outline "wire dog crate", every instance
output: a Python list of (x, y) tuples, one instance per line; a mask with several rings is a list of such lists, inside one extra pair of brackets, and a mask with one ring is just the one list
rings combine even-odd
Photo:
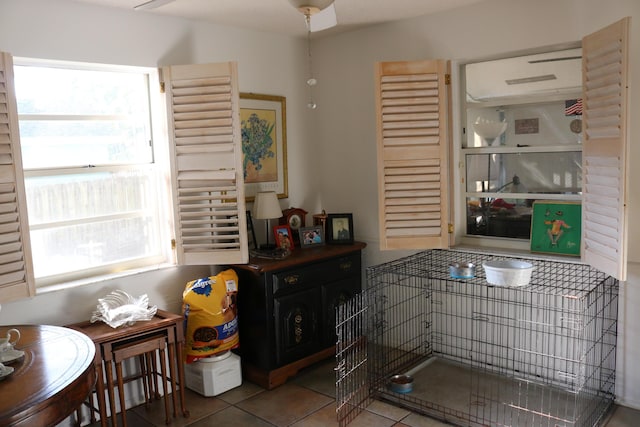
[[(618, 281), (590, 267), (576, 263), (529, 259), (534, 268), (530, 285), (518, 287), (491, 286), (487, 283), (481, 266), (483, 261), (508, 258), (479, 253), (448, 250), (431, 250), (367, 269), (367, 289), (337, 310), (337, 408), (340, 425), (346, 425), (373, 399), (384, 400), (414, 411), (463, 426), (596, 426), (602, 423), (614, 400), (617, 326)], [(448, 267), (451, 262), (471, 262), (478, 266), (473, 279), (452, 279)], [(414, 378), (413, 389), (408, 394), (389, 390), (389, 378), (396, 374), (408, 374)]]

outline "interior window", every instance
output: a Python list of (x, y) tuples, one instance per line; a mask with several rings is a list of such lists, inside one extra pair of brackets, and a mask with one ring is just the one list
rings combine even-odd
[(48, 65), (16, 60), (14, 70), (20, 134), (34, 270), (38, 286), (62, 280), (92, 276), (162, 262), (166, 259), (166, 221), (161, 215), (167, 211), (162, 175), (155, 160), (152, 139), (149, 83), (150, 73), (156, 71), (69, 64)]
[(465, 124), (462, 140), (462, 156), (465, 166), (465, 179), (462, 191), (466, 206), (466, 236), (486, 236), (528, 240), (530, 236), (532, 205), (537, 200), (580, 201), (582, 192), (581, 97), (581, 48), (566, 50), (467, 64), (463, 68), (465, 88), (464, 118)]

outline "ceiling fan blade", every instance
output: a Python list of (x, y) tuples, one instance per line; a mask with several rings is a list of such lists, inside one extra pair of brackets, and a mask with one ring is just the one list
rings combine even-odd
[(134, 10), (148, 10), (157, 8), (169, 3), (170, 3), (176, 0), (150, 0), (148, 1), (140, 4), (136, 6), (134, 6)]
[(311, 32), (321, 31), (335, 26), (337, 25), (337, 17), (334, 2), (327, 7), (319, 12), (311, 16), (310, 24), (310, 28)]

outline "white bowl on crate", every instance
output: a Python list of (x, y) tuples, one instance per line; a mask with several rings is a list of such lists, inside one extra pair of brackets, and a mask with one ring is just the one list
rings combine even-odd
[(534, 266), (528, 262), (516, 260), (496, 260), (494, 261), (487, 261), (482, 264), (485, 271), (487, 283), (497, 286), (525, 286), (529, 284)]

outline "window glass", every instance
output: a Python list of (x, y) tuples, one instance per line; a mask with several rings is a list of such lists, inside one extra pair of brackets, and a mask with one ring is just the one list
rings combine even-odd
[(582, 186), (582, 151), (564, 151), (560, 152), (535, 152), (524, 155), (518, 153), (466, 154), (467, 192), (477, 192), (514, 193), (563, 194), (580, 195)]
[(146, 75), (139, 73), (110, 72), (27, 66), (15, 66), (15, 80), (20, 121), (20, 132), (24, 169), (123, 164), (150, 163), (152, 159), (152, 150), (150, 145), (148, 80)]
[(466, 235), (530, 239), (532, 205), (537, 200), (580, 201), (582, 192), (581, 75), (581, 48), (468, 64), (463, 67), (465, 87), (464, 129), (462, 137), (462, 156), (465, 166), (465, 175), (461, 189), (466, 207)]
[(151, 118), (148, 73), (138, 70), (100, 70), (99, 66), (78, 68), (59, 66), (20, 65), (16, 60), (15, 77), (21, 143), (34, 269), (38, 285), (113, 272), (160, 262), (165, 259), (162, 242), (167, 223), (161, 215), (167, 211), (161, 186), (162, 174), (155, 163), (151, 141)]

